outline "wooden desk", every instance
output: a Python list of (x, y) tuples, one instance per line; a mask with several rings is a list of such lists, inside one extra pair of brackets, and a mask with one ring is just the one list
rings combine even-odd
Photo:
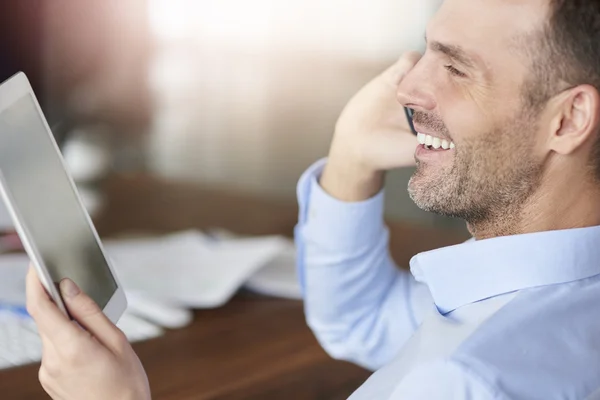
[[(186, 400), (287, 399), (345, 399), (370, 375), (367, 371), (350, 364), (332, 360), (322, 350), (305, 324), (301, 302), (267, 298), (242, 292), (222, 309), (196, 311), (194, 324), (184, 329), (168, 332), (164, 337), (133, 345), (148, 372), (154, 399)], [(293, 203), (267, 201), (217, 190), (164, 182), (144, 176), (113, 178), (105, 184), (110, 204), (96, 222), (101, 236), (109, 236), (132, 231), (162, 233), (191, 228), (221, 227), (243, 234), (291, 234), (296, 221), (297, 209)], [(456, 243), (464, 239), (464, 234), (419, 228), (391, 223), (393, 256), (400, 265), (407, 265), (410, 256), (420, 251)], [(37, 364), (0, 372), (0, 398), (13, 400), (47, 399), (37, 381)]]

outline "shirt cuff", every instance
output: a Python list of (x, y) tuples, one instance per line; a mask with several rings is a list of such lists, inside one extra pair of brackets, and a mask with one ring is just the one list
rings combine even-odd
[(342, 249), (354, 249), (368, 245), (379, 240), (386, 228), (383, 220), (384, 208), (384, 190), (380, 191), (377, 195), (367, 200), (359, 202), (344, 202), (336, 199), (325, 192), (318, 182), (328, 159), (322, 159), (311, 166), (303, 175), (298, 184), (298, 198), (300, 210), (299, 223), (304, 226), (304, 233), (306, 238), (327, 248)]

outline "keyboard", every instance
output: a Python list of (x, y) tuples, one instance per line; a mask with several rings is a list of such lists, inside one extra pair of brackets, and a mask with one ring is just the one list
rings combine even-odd
[[(42, 351), (42, 347), (40, 338), (35, 324), (30, 317), (7, 311), (0, 311), (0, 370), (37, 362), (41, 361)], [(162, 328), (126, 312), (121, 318), (117, 325), (125, 334), (130, 342), (137, 342), (154, 338), (161, 336), (164, 332)]]

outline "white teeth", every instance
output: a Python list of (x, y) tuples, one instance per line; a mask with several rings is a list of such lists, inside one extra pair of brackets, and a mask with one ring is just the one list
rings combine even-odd
[(454, 143), (447, 140), (443, 140), (439, 138), (433, 136), (417, 132), (417, 140), (419, 144), (429, 147), (429, 146), (439, 150), (441, 148), (445, 150), (454, 149), (455, 147)]

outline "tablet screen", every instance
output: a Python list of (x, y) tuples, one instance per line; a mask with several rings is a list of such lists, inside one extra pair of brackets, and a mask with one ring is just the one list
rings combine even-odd
[(38, 252), (55, 284), (68, 277), (78, 284), (103, 309), (117, 289), (117, 285), (83, 210), (71, 185), (66, 172), (45, 127), (31, 95), (26, 95), (0, 113), (0, 170), (3, 174), (7, 190), (11, 196), (22, 224), (28, 233), (31, 244)]

